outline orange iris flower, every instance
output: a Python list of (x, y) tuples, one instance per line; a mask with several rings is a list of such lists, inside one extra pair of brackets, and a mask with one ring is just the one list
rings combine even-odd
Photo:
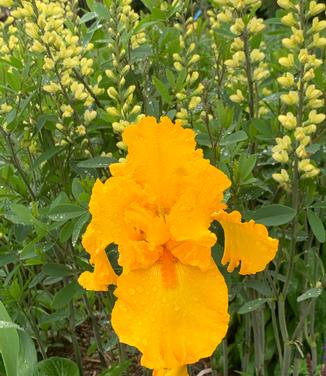
[[(208, 229), (213, 220), (218, 220), (224, 230), (225, 248), (222, 263), (227, 264), (229, 273), (240, 264), (240, 274), (252, 274), (263, 270), (276, 253), (279, 241), (269, 237), (266, 227), (253, 221), (242, 223), (240, 213), (236, 211), (229, 213), (225, 211), (226, 205), (223, 201), (223, 192), (230, 187), (231, 183), (227, 176), (204, 159), (202, 149), (196, 149), (195, 134), (192, 130), (182, 128), (178, 123), (174, 124), (165, 116), (158, 124), (154, 117), (145, 117), (138, 123), (129, 127), (124, 131), (123, 140), (129, 148), (126, 162), (109, 166), (112, 176), (103, 184), (99, 179), (95, 183), (89, 205), (92, 219), (83, 237), (83, 245), (90, 255), (90, 261), (94, 266), (94, 272), (82, 272), (78, 282), (86, 289), (105, 292), (109, 284), (116, 284), (115, 294), (117, 298), (112, 314), (112, 325), (122, 342), (138, 348), (142, 354), (141, 365), (154, 369), (153, 376), (187, 376), (186, 365), (197, 361), (201, 358), (210, 356), (226, 334), (229, 320), (227, 286), (210, 254), (217, 237)], [(111, 243), (118, 244), (119, 263), (123, 268), (122, 274), (116, 277), (104, 249)]]

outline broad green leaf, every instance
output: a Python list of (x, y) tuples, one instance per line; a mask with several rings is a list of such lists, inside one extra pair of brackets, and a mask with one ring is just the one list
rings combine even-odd
[(246, 304), (242, 305), (238, 311), (239, 314), (244, 314), (255, 311), (256, 310), (269, 300), (269, 299), (264, 298), (260, 298), (244, 303)]
[(164, 83), (156, 77), (154, 76), (152, 77), (153, 83), (154, 85), (157, 90), (162, 98), (166, 103), (170, 103), (171, 101), (171, 97), (169, 93), (168, 89)]
[(290, 222), (295, 216), (297, 212), (293, 208), (277, 204), (269, 205), (260, 208), (252, 213), (252, 218), (258, 223), (263, 224), (267, 226), (277, 226), (285, 224)]
[(80, 207), (76, 205), (70, 204), (59, 204), (59, 205), (51, 209), (48, 214), (49, 218), (55, 221), (66, 221), (73, 218), (76, 218), (86, 213), (86, 209)]
[(37, 355), (34, 343), (30, 336), (25, 332), (20, 331), (19, 334), (20, 349), (19, 350), (18, 362), (19, 376), (36, 376), (37, 359)]
[(57, 309), (66, 306), (74, 297), (77, 293), (81, 293), (83, 291), (79, 284), (78, 285), (77, 281), (73, 280), (72, 282), (65, 286), (59, 291), (58, 291), (54, 297), (52, 304), (53, 308)]
[(75, 226), (75, 222), (71, 220), (67, 222), (66, 222), (62, 228), (61, 229), (59, 234), (59, 238), (60, 242), (64, 243), (65, 242), (70, 238), (73, 232), (74, 226)]
[(69, 276), (73, 273), (72, 272), (66, 265), (60, 264), (45, 264), (43, 268), (43, 273), (49, 276), (54, 277), (62, 277)]
[(240, 142), (247, 140), (248, 138), (247, 133), (242, 130), (229, 135), (224, 136), (221, 141), (220, 144), (220, 145), (225, 146)]
[(108, 168), (109, 165), (117, 162), (114, 158), (104, 157), (100, 157), (102, 156), (98, 157), (94, 157), (94, 158), (82, 161), (77, 164), (77, 167), (82, 168), (88, 169), (101, 168)]
[[(19, 350), (19, 339), (18, 334), (16, 328), (5, 328), (0, 330), (0, 350), (6, 371), (6, 376), (20, 376), (17, 372), (17, 365)], [(6, 309), (0, 300), (0, 319), (4, 321), (11, 322), (12, 321)]]
[(239, 161), (239, 166), (240, 182), (245, 182), (252, 172), (253, 168), (254, 168), (256, 163), (256, 159), (257, 159), (255, 155), (250, 155), (246, 156), (245, 154), (241, 154)]
[(298, 297), (297, 296), (297, 301), (300, 302), (304, 301), (305, 300), (313, 298), (317, 298), (322, 292), (322, 288), (311, 288), (304, 293)]
[(33, 223), (33, 216), (31, 212), (31, 209), (23, 205), (13, 203), (10, 208), (11, 213), (10, 211), (9, 213), (5, 215), (7, 219), (14, 223), (18, 224), (27, 225), (32, 225)]
[(313, 233), (318, 241), (322, 243), (326, 242), (325, 241), (325, 229), (323, 223), (320, 218), (316, 215), (314, 211), (308, 209), (307, 211), (308, 221)]
[(37, 366), (39, 376), (78, 376), (80, 375), (78, 367), (75, 362), (69, 359), (58, 357), (52, 357), (42, 361), (38, 363), (38, 368)]

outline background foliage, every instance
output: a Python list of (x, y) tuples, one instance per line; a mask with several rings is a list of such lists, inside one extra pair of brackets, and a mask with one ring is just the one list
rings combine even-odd
[[(197, 131), (197, 141), (207, 157), (230, 177), (233, 183), (231, 208), (239, 208), (247, 220), (252, 218), (269, 226), (271, 235), (281, 240), (278, 255), (266, 271), (253, 276), (224, 275), (229, 285), (231, 322), (227, 337), (210, 358), (190, 368), (193, 376), (206, 366), (215, 375), (313, 375), (321, 373), (326, 330), (325, 269), (325, 120), (310, 137), (307, 153), (318, 173), (306, 179), (299, 179), (296, 153), (288, 151), (289, 162), (275, 159), (275, 139), (287, 135), (293, 143), (301, 140), (281, 126), (278, 116), (293, 108), (280, 99), (287, 88), (276, 80), (287, 71), (277, 60), (290, 52), (280, 41), (291, 34), (291, 29), (279, 20), (287, 13), (276, 7), (275, 1), (264, 1), (257, 15), (265, 17), (265, 29), (255, 24), (246, 39), (247, 53), (257, 50), (249, 59), (234, 51), (234, 14), (230, 16), (217, 2), (144, 0), (132, 9), (128, 1), (112, 0), (78, 2), (65, 0), (2, 1), (0, 47), (0, 228), (0, 354), (0, 375), (92, 375), (95, 369), (102, 375), (145, 375), (147, 371), (136, 367), (138, 352), (121, 344), (110, 327), (110, 312), (114, 303), (113, 293), (96, 293), (83, 291), (76, 282), (78, 275), (89, 267), (88, 258), (79, 241), (89, 219), (88, 202), (95, 178), (106, 179), (109, 175), (107, 165), (126, 156), (126, 151), (121, 136), (122, 130), (144, 113), (158, 118), (164, 113)], [(325, 113), (325, 45), (308, 47), (323, 62), (314, 69), (310, 83), (323, 92), (318, 112)], [(271, 175), (280, 173), (280, 162), (292, 181)], [(242, 15), (246, 23), (253, 19), (258, 7)], [(222, 249), (217, 245), (213, 250), (216, 263), (220, 261)], [(223, 239), (222, 230), (215, 225), (219, 238)], [(307, 116), (310, 103), (301, 109)], [(256, 74), (250, 82), (248, 72)]]

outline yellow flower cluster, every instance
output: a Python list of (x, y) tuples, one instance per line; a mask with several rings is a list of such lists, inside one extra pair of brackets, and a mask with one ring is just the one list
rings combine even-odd
[[(235, 37), (231, 45), (231, 58), (226, 60), (224, 63), (227, 68), (228, 78), (227, 86), (231, 89), (232, 94), (230, 96), (231, 101), (242, 104), (252, 117), (258, 117), (263, 115), (268, 111), (262, 100), (258, 100), (265, 92), (258, 93), (258, 88), (262, 88), (262, 82), (270, 75), (265, 60), (265, 45), (262, 41), (258, 48), (251, 49), (250, 44), (251, 39), (261, 32), (265, 27), (263, 20), (255, 16), (252, 9), (260, 6), (261, 2), (257, 0), (215, 0), (214, 4), (220, 7), (218, 12), (210, 11), (210, 22), (214, 28), (219, 28), (225, 23), (230, 24), (230, 30)], [(244, 94), (248, 91), (248, 95)]]
[[(289, 0), (278, 0), (278, 5), (288, 12), (281, 19), (282, 23), (291, 29), (291, 35), (282, 40), (283, 46), (288, 49), (287, 55), (280, 58), (278, 63), (284, 68), (284, 72), (277, 80), (285, 92), (280, 96), (281, 102), (286, 109), (285, 113), (278, 116), (279, 122), (287, 135), (282, 138), (275, 139), (277, 144), (272, 150), (273, 159), (280, 163), (293, 165), (294, 160), (298, 160), (296, 167), (301, 174), (301, 178), (310, 178), (318, 175), (320, 170), (309, 160), (309, 154), (306, 148), (311, 142), (311, 137), (316, 132), (317, 126), (325, 120), (325, 115), (317, 110), (325, 105), (321, 98), (323, 94), (313, 82), (315, 75), (315, 70), (323, 63), (313, 51), (326, 45), (326, 38), (320, 34), (326, 27), (326, 20), (318, 20), (317, 14), (325, 10), (325, 4), (319, 4), (315, 1), (297, 4)], [(273, 178), (283, 186), (289, 188), (290, 176), (282, 168), (282, 172), (273, 174)], [(292, 151), (294, 158), (290, 159), (288, 153)]]
[[(47, 0), (36, 0), (32, 2), (28, 1), (19, 2), (16, 8), (11, 9), (11, 15), (21, 27), (27, 37), (27, 47), (34, 55), (36, 60), (43, 59), (44, 82), (43, 91), (55, 96), (60, 109), (57, 126), (56, 143), (66, 144), (74, 133), (84, 137), (86, 133), (85, 125), (92, 121), (98, 114), (93, 108), (96, 96), (102, 94), (104, 90), (98, 87), (102, 77), (93, 78), (93, 60), (87, 56), (94, 46), (90, 43), (84, 45), (80, 39), (76, 21), (69, 28), (64, 25), (67, 18), (75, 21), (78, 17), (75, 11), (76, 1), (60, 0), (53, 1)], [(84, 119), (75, 109), (75, 105), (84, 105)], [(69, 119), (73, 118), (73, 122)]]
[(193, 17), (186, 18), (186, 14), (177, 13), (178, 22), (173, 26), (180, 32), (179, 39), (180, 53), (174, 53), (173, 55), (174, 67), (180, 75), (182, 71), (185, 75), (185, 83), (182, 89), (175, 94), (178, 100), (176, 118), (180, 121), (182, 125), (186, 125), (190, 123), (194, 113), (201, 109), (200, 105), (202, 101), (201, 96), (204, 89), (203, 83), (198, 83), (199, 73), (197, 69), (198, 62), (200, 61), (200, 56), (197, 48), (198, 46), (196, 38), (194, 34), (197, 24)]
[(113, 0), (108, 10), (112, 16), (110, 20), (109, 32), (111, 39), (108, 45), (112, 60), (112, 68), (104, 70), (106, 75), (110, 81), (110, 85), (106, 91), (110, 99), (110, 103), (106, 110), (112, 119), (112, 123), (113, 131), (117, 134), (120, 139), (117, 143), (117, 147), (122, 150), (126, 150), (126, 146), (121, 139), (121, 135), (125, 128), (129, 126), (131, 122), (140, 117), (141, 105), (135, 102), (134, 94), (136, 87), (135, 85), (126, 85), (126, 77), (132, 68), (128, 61), (129, 48), (134, 49), (138, 48), (146, 40), (144, 32), (133, 33), (134, 28), (139, 24), (139, 15), (135, 13), (131, 7), (131, 0)]

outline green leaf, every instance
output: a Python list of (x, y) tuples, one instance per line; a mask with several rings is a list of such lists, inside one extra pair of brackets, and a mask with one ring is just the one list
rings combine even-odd
[(224, 136), (220, 143), (220, 145), (225, 146), (244, 141), (248, 139), (247, 133), (242, 130), (233, 133), (229, 135)]
[(49, 276), (54, 277), (62, 277), (69, 276), (73, 273), (72, 272), (66, 265), (60, 264), (45, 264), (43, 268), (43, 273)]
[(301, 302), (305, 300), (313, 298), (317, 298), (322, 292), (322, 288), (311, 288), (304, 293), (298, 297), (297, 298), (297, 302)]
[(72, 245), (75, 246), (78, 240), (82, 229), (85, 224), (89, 221), (90, 217), (89, 213), (86, 213), (78, 219), (75, 223), (75, 225), (72, 234)]
[(73, 298), (77, 293), (79, 293), (83, 292), (82, 288), (80, 286), (77, 282), (77, 281), (73, 280), (73, 281), (64, 287), (59, 291), (58, 291), (54, 297), (52, 304), (53, 308), (58, 309), (63, 307), (67, 305)]
[(57, 357), (52, 357), (42, 361), (38, 363), (38, 368), (37, 366), (39, 376), (80, 376), (78, 367), (75, 362), (65, 358)]
[(169, 93), (168, 89), (162, 81), (157, 78), (158, 77), (153, 76), (152, 78), (153, 82), (154, 85), (157, 90), (162, 98), (166, 103), (170, 103), (171, 101), (171, 97)]
[(66, 221), (73, 218), (76, 218), (86, 213), (86, 209), (80, 207), (76, 205), (70, 204), (58, 204), (60, 205), (56, 206), (50, 210), (48, 214), (49, 218), (55, 221)]
[(97, 17), (97, 13), (95, 12), (89, 12), (85, 13), (81, 18), (80, 17), (79, 24), (83, 24), (91, 20), (92, 20)]
[(290, 222), (295, 216), (297, 212), (293, 208), (277, 204), (269, 205), (260, 208), (252, 213), (252, 218), (258, 223), (263, 224), (267, 226), (277, 226), (285, 224)]
[(270, 299), (264, 298), (261, 298), (247, 302), (243, 305), (242, 305), (238, 311), (239, 314), (244, 314), (255, 311), (256, 310), (269, 300)]
[(12, 222), (17, 224), (28, 225), (32, 225), (34, 220), (33, 216), (31, 212), (31, 209), (23, 205), (13, 203), (10, 208), (11, 212), (7, 214), (6, 213), (6, 218)]
[(255, 166), (256, 162), (256, 158), (257, 159), (255, 155), (250, 155), (246, 156), (245, 154), (241, 154), (239, 161), (239, 166), (240, 182), (245, 182), (250, 175), (251, 175), (252, 171)]
[(117, 162), (114, 158), (104, 157), (95, 157), (90, 159), (82, 161), (77, 164), (77, 167), (82, 168), (88, 169), (101, 168), (107, 168), (111, 163), (115, 163)]
[[(19, 339), (18, 334), (16, 328), (7, 328), (0, 330), (0, 350), (6, 371), (6, 376), (19, 376), (17, 372), (17, 365), (19, 350)], [(4, 321), (11, 322), (12, 321), (6, 309), (0, 300), (0, 319)]]
[(49, 149), (43, 153), (35, 160), (33, 169), (34, 168), (36, 168), (40, 166), (43, 162), (47, 161), (56, 155), (57, 155), (63, 151), (64, 149), (64, 147), (60, 146), (56, 146)]
[(19, 350), (18, 362), (19, 376), (34, 376), (36, 371), (37, 363), (37, 355), (35, 347), (33, 341), (29, 335), (25, 332), (20, 331), (19, 334), (20, 349)]
[(308, 209), (307, 211), (308, 221), (313, 233), (318, 241), (321, 243), (324, 243), (325, 241), (325, 229), (323, 224), (320, 218), (316, 215), (314, 211)]

